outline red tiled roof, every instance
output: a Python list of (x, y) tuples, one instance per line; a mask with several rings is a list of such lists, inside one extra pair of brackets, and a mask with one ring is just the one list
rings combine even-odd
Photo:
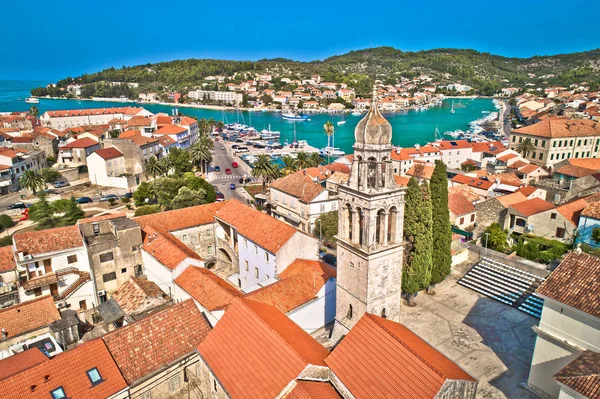
[(600, 353), (587, 350), (582, 353), (574, 360), (554, 375), (554, 379), (558, 382), (574, 390), (586, 398), (593, 399), (600, 399)]
[(127, 130), (119, 135), (119, 137), (120, 139), (129, 138), (137, 136), (141, 136), (141, 132), (138, 130)]
[(434, 398), (447, 380), (456, 380), (475, 381), (472, 377), (454, 363), (407, 328), (401, 324), (366, 313), (330, 354), (325, 361), (332, 371), (350, 391), (355, 398)]
[(450, 150), (466, 148), (471, 148), (471, 143), (465, 140), (441, 140), (443, 141), (438, 141), (435, 143), (438, 148), (443, 151), (444, 150)]
[(522, 183), (520, 179), (515, 173), (509, 172), (504, 172), (506, 173), (501, 173), (493, 175), (488, 176), (488, 180), (494, 181), (499, 180), (501, 184), (513, 185), (514, 186), (518, 187), (522, 185)]
[(27, 255), (36, 255), (66, 250), (84, 246), (83, 239), (77, 226), (69, 226), (65, 227), (61, 227), (45, 230), (24, 232), (22, 233), (14, 233), (13, 240), (16, 246), (16, 252), (22, 252)]
[(330, 353), (295, 323), (274, 307), (246, 299), (239, 298), (233, 301), (214, 329), (198, 347), (198, 351), (213, 373), (232, 399), (245, 398), (251, 399), (274, 398), (309, 364), (325, 366), (324, 358)]
[(283, 272), (279, 274), (280, 281), (259, 289), (248, 294), (247, 298), (276, 307), (282, 312), (287, 313), (316, 298), (317, 295), (330, 278), (336, 278), (336, 270), (330, 266), (322, 262), (302, 259), (295, 259)]
[(394, 175), (394, 179), (397, 186), (402, 186), (407, 187), (409, 182), (410, 178), (404, 176)]
[(180, 358), (193, 352), (198, 345), (206, 338), (210, 330), (210, 326), (198, 309), (194, 302), (190, 299), (179, 303), (145, 318), (116, 330), (106, 335), (102, 338), (114, 360), (128, 384), (131, 385), (138, 380), (170, 364)]
[(298, 231), (295, 228), (289, 225), (239, 202), (238, 200), (232, 199), (222, 208), (216, 214), (217, 218), (232, 226), (243, 236), (270, 252), (275, 253)]
[(581, 216), (584, 216), (593, 218), (600, 219), (600, 202), (594, 202), (596, 203), (591, 203), (586, 206), (585, 209), (581, 212)]
[(421, 178), (425, 179), (430, 180), (432, 175), (434, 171), (434, 166), (419, 162), (414, 163), (406, 173), (407, 175)]
[(149, 297), (157, 298), (158, 297), (164, 299), (168, 298), (167, 294), (160, 289), (157, 284), (151, 281), (134, 277), (132, 276), (115, 291), (111, 294), (111, 298), (115, 300), (123, 312), (128, 315), (132, 315), (145, 304)]
[(135, 221), (145, 230), (147, 226), (151, 226), (161, 232), (170, 232), (211, 223), (214, 223), (215, 214), (226, 205), (230, 201), (224, 201), (190, 207), (182, 209), (168, 211), (134, 218)]
[(39, 350), (36, 346), (32, 348), (24, 351), (25, 352), (17, 353), (0, 361), (0, 381), (6, 378), (19, 373), (34, 366), (49, 360), (50, 359)]
[(145, 230), (144, 242), (141, 248), (151, 255), (162, 264), (171, 270), (173, 270), (186, 259), (191, 259), (202, 260), (202, 258), (179, 240), (167, 232), (163, 233), (156, 230), (151, 227), (147, 227)]
[(586, 207), (588, 203), (585, 198), (581, 198), (565, 203), (555, 208), (565, 219), (569, 221), (575, 226), (577, 226), (579, 221), (579, 217), (581, 213)]
[[(12, 398), (51, 399), (50, 391), (57, 388), (62, 387), (67, 397), (73, 399), (103, 399), (125, 389), (127, 385), (102, 340), (97, 339), (82, 344), (72, 349), (59, 354), (53, 358), (6, 379), (0, 381), (0, 392), (6, 393), (10, 392)], [(92, 386), (86, 371), (96, 368), (104, 381)]]
[(498, 197), (496, 197), (496, 199), (504, 208), (508, 208), (510, 206), (514, 204), (521, 203), (527, 200), (527, 197), (522, 193), (518, 191), (517, 192), (505, 195)]
[(157, 126), (161, 126), (170, 125), (172, 124), (172, 120), (171, 117), (165, 114), (156, 114), (153, 119), (156, 121)]
[(600, 259), (594, 256), (583, 253), (579, 254), (572, 250), (535, 292), (539, 294), (585, 312), (595, 317), (600, 318), (600, 301), (598, 301), (598, 292), (600, 292)]
[(461, 216), (470, 213), (475, 212), (475, 208), (470, 200), (464, 195), (460, 192), (456, 191), (448, 192), (448, 202), (449, 210), (456, 216)]
[(519, 155), (512, 153), (508, 153), (510, 154), (507, 154), (497, 158), (498, 161), (503, 161), (501, 162), (507, 161), (514, 158), (519, 157)]
[(209, 311), (224, 309), (237, 297), (243, 296), (242, 292), (237, 289), (208, 269), (189, 265), (187, 269), (176, 278), (175, 283), (188, 293), (194, 299)]
[(99, 144), (98, 142), (90, 138), (85, 137), (83, 138), (69, 143), (63, 147), (60, 147), (61, 149), (66, 148), (86, 148), (94, 146), (98, 146)]
[(490, 181), (464, 175), (458, 174), (451, 180), (456, 183), (469, 185), (474, 188), (479, 188), (485, 190), (489, 190), (494, 183)]
[(524, 187), (520, 187), (516, 192), (522, 193), (525, 197), (528, 197), (534, 193), (537, 189), (537, 187), (533, 186), (522, 186)]
[(8, 339), (27, 332), (34, 331), (46, 327), (53, 322), (60, 319), (61, 317), (51, 296), (44, 296), (32, 300), (0, 310), (0, 330), (5, 329)]
[(577, 137), (600, 136), (600, 124), (598, 121), (579, 119), (572, 119), (552, 118), (541, 121), (535, 124), (517, 129), (512, 132), (515, 133), (540, 137), (552, 138)]
[(158, 143), (160, 141), (156, 138), (151, 138), (140, 135), (136, 135), (129, 138), (137, 145), (137, 146), (142, 147), (142, 146), (154, 143)]
[(117, 213), (110, 213), (97, 216), (80, 219), (78, 220), (78, 224), (85, 224), (98, 222), (106, 220), (110, 220), (115, 219), (127, 217), (125, 213), (124, 212), (121, 212)]
[(298, 199), (298, 201), (305, 203), (309, 203), (318, 196), (325, 190), (321, 185), (313, 181), (311, 177), (307, 176), (303, 171), (299, 171), (278, 179), (271, 183), (270, 187), (290, 195)]
[(150, 126), (152, 122), (150, 118), (143, 116), (135, 116), (133, 117), (127, 121), (127, 125), (130, 126)]
[(182, 119), (181, 117), (180, 125), (187, 126), (189, 126), (197, 123), (198, 122), (194, 119), (190, 117), (183, 117)]
[(8, 272), (9, 271), (14, 270), (16, 266), (13, 253), (12, 246), (10, 245), (8, 246), (0, 247), (0, 273)]
[(553, 204), (539, 198), (535, 198), (510, 205), (511, 209), (512, 208), (522, 215), (527, 217), (547, 211), (556, 207)]
[(172, 145), (176, 143), (177, 142), (170, 137), (168, 136), (161, 136), (157, 139), (159, 139), (159, 144), (164, 147), (167, 147)]
[(173, 135), (183, 133), (188, 131), (184, 128), (179, 126), (173, 125), (165, 125), (153, 133), (153, 134), (158, 135)]
[(342, 398), (332, 385), (328, 382), (317, 381), (297, 380), (295, 386), (288, 394), (283, 396), (282, 399), (340, 399)]
[(118, 107), (116, 108), (101, 108), (78, 110), (68, 110), (46, 111), (49, 117), (66, 117), (81, 116), (98, 115), (119, 114), (134, 115), (139, 112), (143, 110), (143, 108), (131, 107)]
[(107, 160), (123, 156), (125, 155), (118, 150), (118, 149), (114, 148), (110, 147), (112, 148), (105, 148), (94, 151), (94, 153), (101, 157), (102, 159)]

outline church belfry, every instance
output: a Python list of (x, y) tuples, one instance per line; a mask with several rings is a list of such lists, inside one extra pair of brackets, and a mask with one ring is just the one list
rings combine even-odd
[(336, 319), (333, 339), (337, 341), (350, 330), (366, 311), (398, 322), (400, 313), (403, 246), (404, 188), (396, 186), (390, 157), (392, 149), (392, 126), (379, 112), (375, 92), (369, 112), (358, 124), (355, 129), (354, 153), (349, 181), (346, 185), (340, 185), (338, 191), (337, 281), (336, 296)]

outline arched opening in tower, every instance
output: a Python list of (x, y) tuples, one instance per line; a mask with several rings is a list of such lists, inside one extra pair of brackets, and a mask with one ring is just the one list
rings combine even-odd
[(389, 212), (388, 221), (388, 242), (391, 243), (396, 243), (397, 231), (398, 215), (398, 211), (396, 207), (394, 206), (394, 207), (390, 208)]

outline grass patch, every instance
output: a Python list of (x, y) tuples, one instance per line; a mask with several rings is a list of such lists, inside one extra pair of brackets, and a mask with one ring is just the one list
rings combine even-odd
[(255, 195), (261, 193), (262, 191), (262, 184), (257, 184), (253, 185), (248, 185), (244, 186), (244, 190), (254, 199), (255, 199)]

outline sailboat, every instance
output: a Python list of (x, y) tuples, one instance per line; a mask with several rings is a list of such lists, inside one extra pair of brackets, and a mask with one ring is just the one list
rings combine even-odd
[(346, 122), (344, 118), (344, 113), (342, 113), (342, 120), (337, 122), (337, 125), (340, 126), (344, 125)]
[(434, 136), (434, 140), (437, 141), (442, 141), (443, 139), (443, 138), (438, 129), (437, 124), (436, 126)]
[(323, 157), (340, 157), (345, 155), (345, 152), (341, 150), (338, 148), (334, 147), (334, 137), (335, 133), (334, 131), (330, 139), (328, 136), (328, 146), (319, 150), (319, 154)]
[(452, 100), (451, 110), (450, 113), (453, 114), (455, 113), (454, 106), (454, 100)]

